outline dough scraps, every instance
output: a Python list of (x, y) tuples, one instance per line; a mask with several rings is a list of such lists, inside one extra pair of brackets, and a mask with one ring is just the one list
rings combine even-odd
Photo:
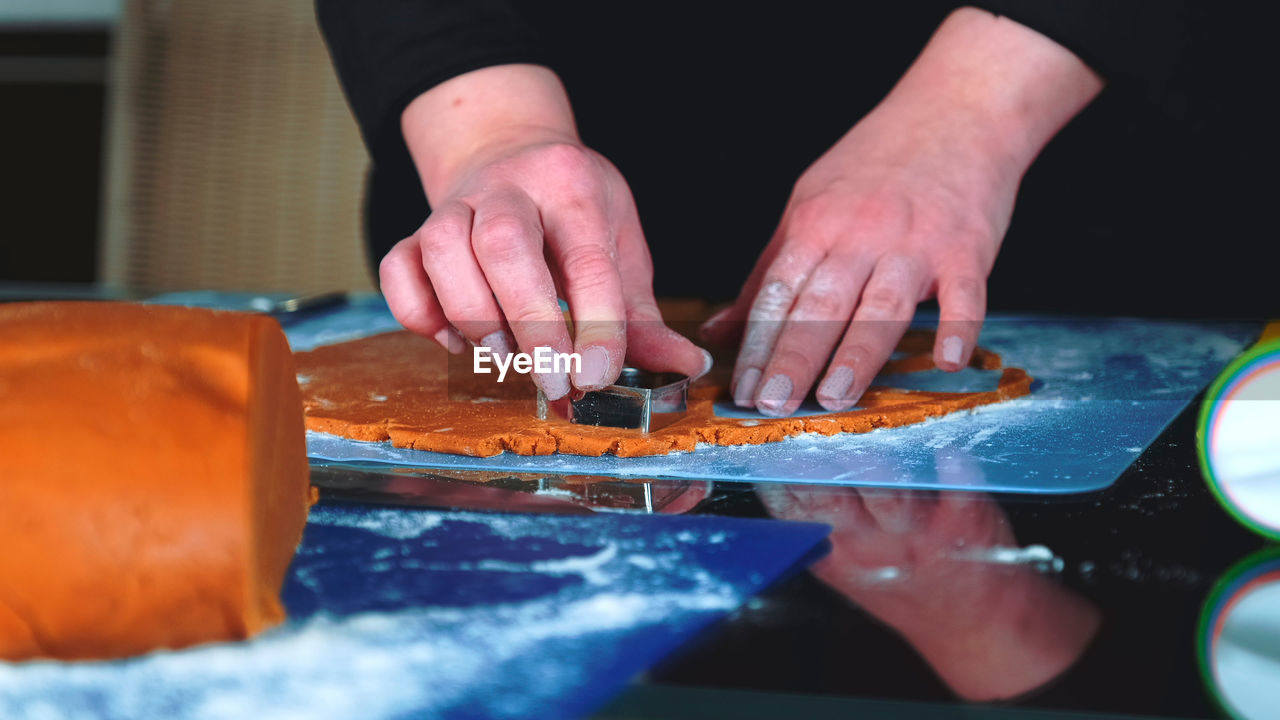
[[(900, 426), (1029, 394), (1032, 378), (1021, 368), (1004, 368), (995, 389), (983, 392), (926, 392), (872, 386), (861, 399), (859, 408), (844, 412), (800, 417), (748, 419), (716, 417), (712, 406), (727, 390), (727, 370), (721, 368), (698, 381), (690, 390), (687, 416), (653, 433), (573, 424), (563, 420), (536, 420), (536, 391), (528, 376), (521, 375), (496, 383), (496, 375), (476, 375), (470, 370), (471, 355), (451, 356), (433, 341), (402, 330), (319, 348), (296, 355), (308, 429), (363, 441), (389, 441), (396, 447), (488, 458), (506, 451), (521, 455), (567, 454), (597, 456), (609, 453), (626, 458), (694, 450), (698, 443), (723, 445), (764, 444), (808, 431), (826, 435), (867, 432), (879, 428)], [(897, 348), (900, 355), (885, 365), (884, 373), (904, 373), (932, 369), (932, 332), (910, 331)], [(977, 348), (969, 366), (987, 371), (1003, 368), (998, 354)]]

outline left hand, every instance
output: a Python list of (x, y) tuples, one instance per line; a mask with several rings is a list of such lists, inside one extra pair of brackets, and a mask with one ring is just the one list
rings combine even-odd
[(1042, 145), (1101, 89), (1101, 81), (1069, 51), (1022, 25), (967, 7), (950, 15), (894, 91), (801, 176), (772, 238), (734, 305), (703, 326), (708, 338), (723, 341), (745, 320), (745, 329), (731, 387), (735, 403), (776, 417), (792, 414), (821, 375), (816, 398), (829, 411), (853, 407), (892, 352), (921, 301), (937, 296), (941, 310), (933, 360), (944, 371), (964, 368), (975, 346), (986, 308), (986, 280), (1010, 220), (1020, 178)]
[(825, 368), (817, 393), (818, 402), (829, 411), (845, 410), (858, 400), (906, 330), (918, 303), (936, 295), (942, 308), (934, 361), (945, 370), (958, 370), (967, 363), (985, 313), (985, 283), (1011, 215), (1017, 181), (980, 160), (952, 125), (954, 120), (936, 116), (904, 117), (904, 111), (886, 107), (871, 113), (806, 171), (797, 183), (780, 225), (739, 297), (737, 309), (746, 309), (747, 325), (734, 373), (734, 402), (772, 416), (793, 414)]

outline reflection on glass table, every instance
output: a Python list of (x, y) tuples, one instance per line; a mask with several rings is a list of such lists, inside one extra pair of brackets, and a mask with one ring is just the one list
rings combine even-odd
[[(1042, 686), (1065, 672), (1081, 656), (1099, 627), (1101, 614), (1093, 604), (1045, 575), (1046, 570), (1061, 570), (1061, 561), (1043, 546), (1020, 547), (1001, 508), (986, 495), (975, 493), (816, 488), (800, 485), (759, 484), (755, 490), (775, 518), (825, 522), (832, 526), (831, 553), (811, 568), (816, 577), (899, 633), (928, 663), (937, 675), (961, 698), (976, 701), (1014, 698)], [(975, 467), (954, 456), (938, 456), (939, 475), (972, 473)]]

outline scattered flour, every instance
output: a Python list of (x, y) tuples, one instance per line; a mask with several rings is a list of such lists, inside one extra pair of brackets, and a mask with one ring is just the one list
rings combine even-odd
[(983, 563), (1007, 565), (1028, 565), (1060, 573), (1064, 566), (1064, 561), (1053, 553), (1048, 547), (1041, 545), (1030, 545), (1025, 547), (1016, 547), (994, 546), (956, 553), (953, 557)]
[(561, 575), (572, 574), (581, 576), (585, 582), (597, 585), (607, 584), (612, 578), (610, 573), (604, 572), (604, 566), (614, 561), (618, 556), (618, 545), (609, 543), (600, 551), (590, 556), (562, 558), (550, 560), (541, 560), (523, 564), (492, 560), (481, 561), (475, 565), (479, 569), (493, 571), (524, 572), (539, 572), (551, 575)]
[(313, 524), (360, 528), (373, 531), (388, 537), (403, 539), (417, 538), (427, 532), (441, 526), (444, 521), (440, 514), (416, 511), (406, 511), (393, 508), (375, 508), (363, 509), (348, 508), (338, 511), (331, 507), (319, 506), (311, 511), (309, 522)]
[[(488, 458), (468, 458), (392, 448), (389, 443), (360, 443), (309, 432), (309, 449), (314, 457), (339, 461), (366, 461), (463, 469), (596, 474), (623, 477), (722, 479), (753, 482), (782, 481), (868, 486), (1084, 492), (1110, 483), (1242, 345), (1246, 330), (1229, 326), (1130, 320), (1042, 320), (993, 317), (984, 326), (982, 343), (1001, 353), (1007, 364), (1026, 368), (1037, 380), (1030, 396), (925, 421), (917, 425), (852, 435), (805, 434), (765, 446), (698, 446), (695, 452), (636, 458), (552, 456), (522, 457), (506, 453)], [(738, 417), (738, 423), (760, 422), (758, 418)]]
[(552, 488), (548, 487), (539, 489), (533, 493), (538, 495), (554, 497), (575, 499), (579, 497), (578, 494), (570, 490), (562, 488)]

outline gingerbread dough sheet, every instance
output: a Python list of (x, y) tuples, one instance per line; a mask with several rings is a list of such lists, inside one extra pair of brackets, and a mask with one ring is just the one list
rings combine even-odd
[[(770, 444), (801, 433), (832, 435), (911, 425), (932, 418), (1028, 394), (1032, 378), (1019, 368), (1004, 368), (994, 390), (982, 392), (930, 392), (874, 387), (863, 397), (860, 408), (847, 412), (802, 417), (749, 419), (716, 416), (713, 404), (726, 392), (717, 372), (692, 387), (687, 416), (653, 433), (572, 424), (561, 420), (536, 420), (534, 388), (526, 376), (510, 376), (499, 384), (493, 375), (476, 375), (468, 367), (469, 355), (451, 357), (434, 342), (401, 330), (324, 347), (297, 354), (308, 429), (363, 441), (389, 441), (396, 447), (484, 458), (506, 452), (522, 455), (646, 456), (693, 450), (700, 444), (728, 446)], [(913, 331), (898, 348), (902, 356), (890, 362), (886, 373), (931, 370), (932, 335)], [(981, 349), (974, 354), (973, 366), (985, 370), (1001, 369), (1000, 357)]]
[[(1012, 493), (1055, 494), (1087, 492), (1109, 486), (1224, 367), (1229, 360), (1257, 338), (1261, 323), (1214, 323), (993, 314), (985, 322), (979, 344), (1000, 354), (1006, 365), (1024, 368), (1034, 379), (1030, 394), (905, 426), (829, 436), (805, 432), (764, 445), (699, 445), (696, 451), (631, 457), (562, 454), (470, 456), (395, 447), (389, 442), (365, 442), (308, 430), (308, 454), (313, 461), (429, 468), (438, 472), (494, 471), (625, 477), (806, 483), (866, 487), (975, 490)], [(285, 321), (285, 330), (296, 353), (400, 329), (380, 296), (356, 294), (346, 306)], [(920, 372), (881, 378), (888, 385), (926, 391), (994, 391), (1003, 372), (966, 369), (958, 373)], [(244, 301), (238, 294), (205, 292), (160, 297), (155, 302), (222, 307)], [(719, 401), (713, 411), (723, 419), (767, 422)], [(918, 327), (932, 327), (937, 317), (922, 313), (915, 321)], [(378, 382), (383, 358), (369, 364), (369, 377)]]

